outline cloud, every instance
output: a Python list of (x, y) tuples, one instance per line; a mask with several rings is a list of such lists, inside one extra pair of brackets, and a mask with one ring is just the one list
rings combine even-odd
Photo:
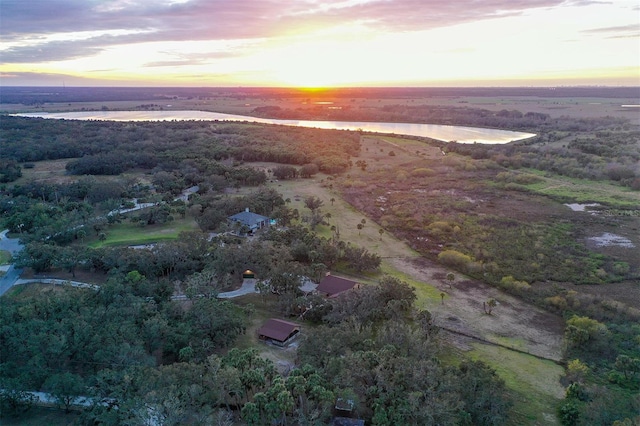
[(76, 42), (62, 42), (53, 42), (23, 47), (15, 47), (7, 49), (1, 51), (1, 57), (2, 63), (30, 63), (43, 62), (73, 59), (93, 55), (101, 51), (100, 47), (90, 46), (84, 46), (80, 43)]
[(607, 36), (605, 37), (611, 39), (628, 38), (633, 38), (640, 37), (640, 27), (636, 24), (630, 24), (630, 25), (607, 27), (596, 28), (585, 30), (584, 29), (583, 33), (596, 35), (601, 34)]
[(11, 63), (28, 63), (61, 60), (96, 54), (109, 45), (155, 41), (226, 40), (268, 38), (357, 22), (376, 31), (417, 31), (463, 23), (483, 19), (518, 14), (527, 9), (553, 7), (562, 4), (563, 0), (462, 0), (452, 1), (430, 0), (190, 0), (183, 2), (169, 2), (137, 0), (0, 0), (2, 37), (5, 42), (22, 42), (26, 40), (58, 33), (69, 34), (86, 31), (131, 31), (135, 34), (94, 37), (76, 41), (52, 41), (21, 47), (15, 46), (2, 52), (1, 61)]
[(7, 72), (5, 73), (0, 73), (0, 77), (6, 85), (23, 86), (62, 86), (63, 84), (68, 85), (87, 85), (94, 84), (100, 81), (87, 78), (57, 73), (44, 73), (22, 72)]

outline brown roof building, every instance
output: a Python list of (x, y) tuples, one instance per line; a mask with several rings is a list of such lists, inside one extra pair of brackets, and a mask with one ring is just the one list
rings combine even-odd
[(358, 283), (354, 281), (348, 279), (335, 276), (329, 274), (324, 277), (317, 286), (316, 290), (318, 293), (326, 295), (328, 297), (334, 297), (357, 286)]
[(258, 336), (261, 340), (269, 341), (279, 346), (284, 346), (290, 342), (300, 331), (300, 326), (294, 323), (274, 318), (270, 318), (257, 332)]

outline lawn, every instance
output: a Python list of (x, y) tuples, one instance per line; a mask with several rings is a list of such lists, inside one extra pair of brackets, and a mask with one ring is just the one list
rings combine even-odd
[(10, 252), (2, 250), (0, 250), (0, 265), (3, 265), (8, 264), (12, 257)]
[(482, 361), (494, 368), (499, 376), (504, 380), (514, 399), (513, 413), (509, 421), (510, 425), (532, 424), (543, 425), (554, 425), (558, 424), (555, 412), (550, 411), (560, 402), (564, 395), (564, 390), (559, 381), (560, 376), (564, 373), (563, 367), (551, 361), (542, 360), (533, 356), (516, 352), (500, 347), (476, 343), (472, 343), (473, 350), (464, 355), (472, 359)]
[(195, 221), (190, 218), (185, 218), (169, 222), (164, 224), (150, 225), (142, 227), (139, 224), (126, 222), (114, 225), (110, 227), (106, 230), (106, 238), (103, 242), (96, 239), (89, 242), (89, 247), (96, 248), (110, 246), (125, 246), (151, 244), (164, 241), (177, 239), (181, 232), (194, 231), (200, 231)]

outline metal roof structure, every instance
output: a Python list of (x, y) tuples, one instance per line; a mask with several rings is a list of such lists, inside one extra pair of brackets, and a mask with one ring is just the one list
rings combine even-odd
[(329, 297), (333, 297), (341, 293), (349, 290), (356, 286), (357, 282), (348, 279), (335, 276), (331, 275), (326, 275), (320, 282), (315, 290), (320, 293), (325, 293)]

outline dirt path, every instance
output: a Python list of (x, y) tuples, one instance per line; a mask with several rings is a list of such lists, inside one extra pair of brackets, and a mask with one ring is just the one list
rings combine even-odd
[[(341, 199), (338, 194), (321, 185), (318, 179), (301, 180), (280, 182), (274, 186), (284, 197), (292, 200), (292, 206), (303, 212), (303, 199), (310, 194), (325, 200), (323, 211), (331, 213), (330, 223), (339, 228), (342, 239), (365, 247), (383, 257), (383, 267), (398, 271), (414, 281), (413, 286), (423, 286), (426, 291), (420, 292), (419, 302), (435, 315), (438, 325), (541, 357), (556, 360), (561, 360), (563, 328), (562, 318), (521, 301), (479, 281), (468, 279), (455, 272), (456, 279), (451, 290), (443, 277), (451, 271), (439, 264), (431, 262), (420, 256), (405, 243), (386, 233), (379, 235), (379, 225), (369, 220), (361, 232), (356, 231), (356, 226), (364, 216), (352, 206)], [(494, 297), (499, 303), (491, 316), (483, 313), (482, 302)], [(440, 291), (446, 294), (443, 306), (439, 295)], [(328, 230), (319, 227), (318, 232), (323, 233)], [(332, 205), (330, 198), (335, 199)]]

